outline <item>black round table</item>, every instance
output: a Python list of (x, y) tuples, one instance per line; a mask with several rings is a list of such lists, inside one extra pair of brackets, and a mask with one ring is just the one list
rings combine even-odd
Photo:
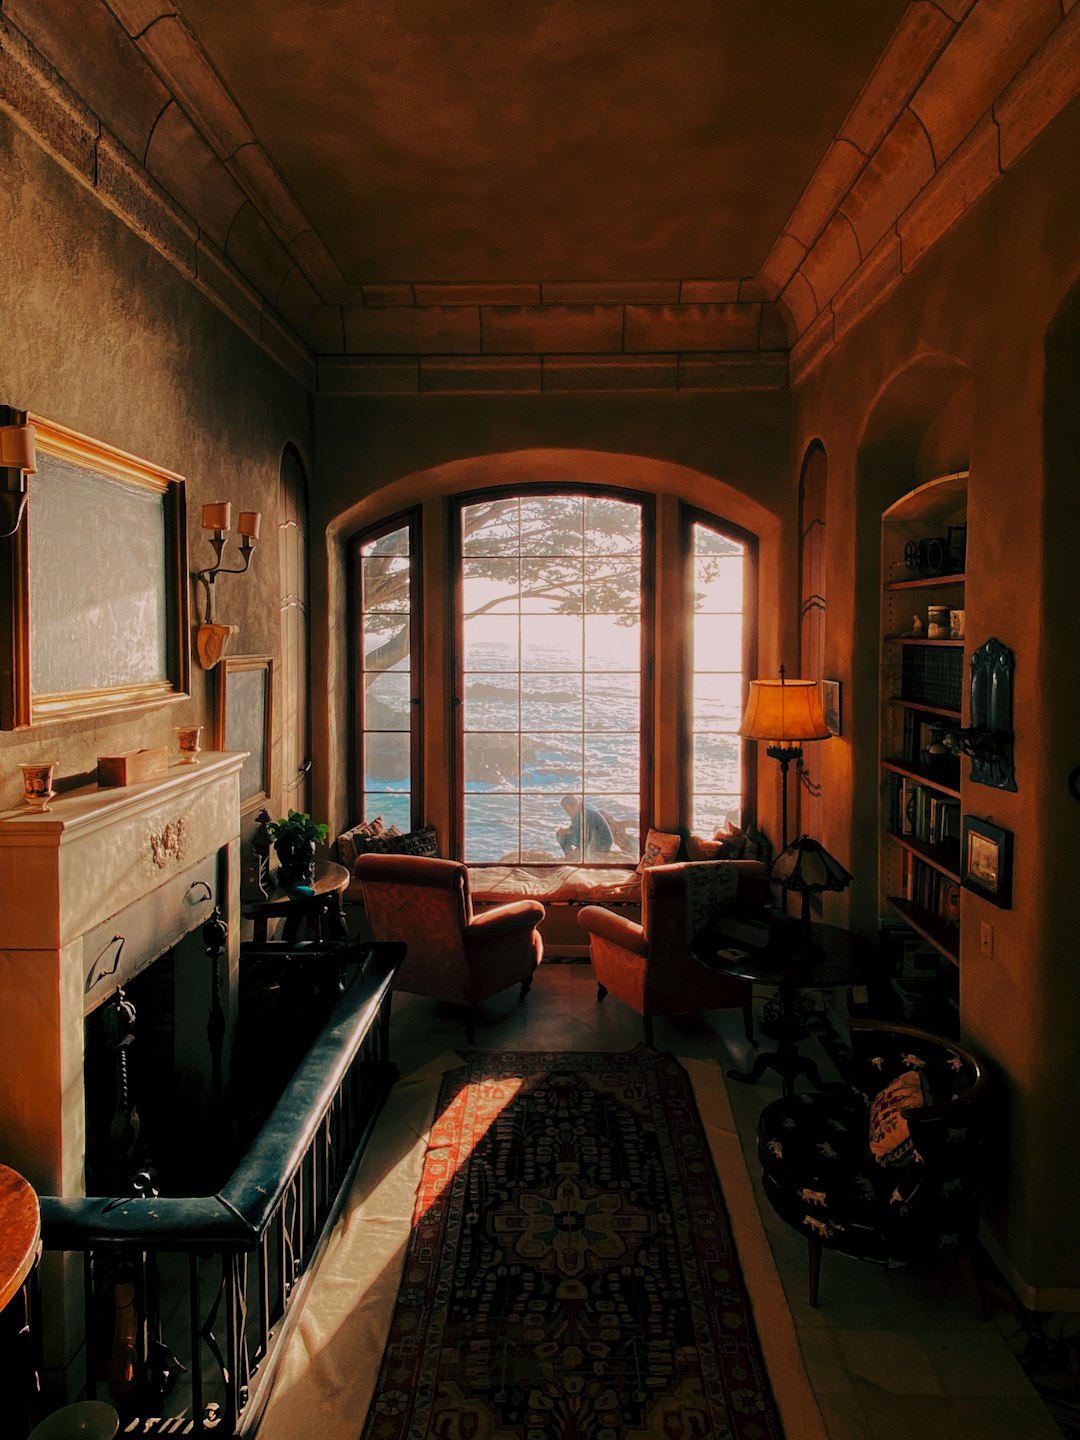
[(691, 952), (701, 964), (729, 978), (777, 989), (777, 1018), (765, 1031), (776, 1043), (776, 1050), (759, 1053), (750, 1071), (728, 1070), (730, 1078), (755, 1084), (769, 1068), (781, 1075), (785, 1097), (794, 1093), (794, 1082), (800, 1074), (818, 1088), (825, 1088), (813, 1060), (799, 1052), (798, 1042), (809, 1035), (798, 1014), (798, 996), (802, 991), (831, 989), (836, 986), (861, 984), (870, 977), (877, 946), (865, 937), (837, 926), (814, 924), (808, 942), (801, 930), (783, 930), (767, 948), (755, 951), (704, 931), (691, 942)]

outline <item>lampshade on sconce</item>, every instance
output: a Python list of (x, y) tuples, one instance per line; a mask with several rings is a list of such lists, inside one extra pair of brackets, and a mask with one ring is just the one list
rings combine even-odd
[(0, 420), (9, 419), (16, 423), (0, 423), (0, 503), (2, 507), (0, 537), (6, 538), (15, 534), (22, 520), (28, 496), (27, 476), (36, 473), (35, 429), (33, 425), (27, 422), (24, 412), (13, 411), (7, 407), (0, 407)]
[(202, 525), (215, 552), (215, 564), (196, 573), (205, 593), (204, 618), (197, 631), (197, 654), (204, 669), (213, 668), (225, 653), (229, 640), (239, 627), (217, 624), (215, 614), (216, 580), (220, 574), (242, 574), (248, 570), (261, 527), (261, 513), (256, 511), (241, 511), (236, 525), (242, 563), (239, 567), (223, 567), (222, 556), (232, 524), (232, 502), (216, 502), (202, 505)]
[(771, 878), (786, 889), (801, 892), (803, 897), (802, 920), (804, 939), (809, 940), (811, 928), (810, 911), (810, 895), (827, 891), (842, 891), (852, 882), (853, 876), (817, 841), (804, 834), (787, 846), (777, 858), (772, 868)]
[(817, 681), (805, 679), (787, 679), (782, 665), (779, 680), (751, 680), (750, 690), (738, 733), (745, 738), (768, 742), (766, 753), (780, 762), (782, 783), (782, 849), (787, 849), (787, 770), (792, 761), (802, 760), (802, 743), (827, 739), (830, 734), (822, 709)]

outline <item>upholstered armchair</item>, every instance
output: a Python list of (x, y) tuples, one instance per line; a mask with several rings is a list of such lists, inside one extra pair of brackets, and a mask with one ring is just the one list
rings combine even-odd
[(766, 1104), (759, 1118), (758, 1145), (765, 1194), (778, 1215), (807, 1237), (809, 1245), (809, 1303), (817, 1306), (822, 1248), (893, 1266), (907, 1266), (959, 1258), (970, 1272), (968, 1249), (977, 1232), (987, 1094), (984, 1074), (976, 1057), (953, 1041), (914, 1027), (868, 1020), (850, 1020), (853, 1059), (848, 1083), (840, 1093), (804, 1092)]
[(545, 913), (542, 903), (530, 899), (511, 902), (473, 914), (467, 866), (457, 861), (404, 855), (364, 854), (356, 859), (353, 872), (362, 889), (368, 922), (375, 940), (402, 940), (408, 949), (396, 975), (393, 988), (467, 1007), (466, 1040), (473, 1042), (477, 1007), (482, 1001), (518, 982), (524, 1000), (544, 951), (537, 928)]
[(719, 1008), (742, 1008), (747, 1039), (752, 1040), (752, 985), (719, 976), (694, 959), (689, 948), (693, 937), (725, 914), (762, 917), (771, 897), (765, 866), (756, 861), (717, 861), (702, 863), (685, 862), (646, 868), (642, 875), (640, 924), (596, 904), (580, 909), (577, 922), (590, 935), (590, 958), (598, 984), (598, 1000), (610, 993), (643, 1017), (645, 1041), (652, 1046), (654, 1017), (702, 1012)]

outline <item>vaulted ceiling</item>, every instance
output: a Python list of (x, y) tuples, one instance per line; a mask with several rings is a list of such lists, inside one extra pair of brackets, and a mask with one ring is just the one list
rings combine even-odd
[(336, 394), (779, 388), (809, 371), (1018, 160), (1037, 135), (1080, 91), (1080, 6), (1067, 0), (597, 0), (0, 0), (0, 105), (249, 334), (313, 389)]
[(831, 0), (825, 5), (796, 0), (528, 0), (336, 0), (269, 0), (243, 6), (212, 0), (178, 0), (177, 6), (347, 280), (360, 284), (673, 280), (756, 276), (904, 10), (907, 0)]

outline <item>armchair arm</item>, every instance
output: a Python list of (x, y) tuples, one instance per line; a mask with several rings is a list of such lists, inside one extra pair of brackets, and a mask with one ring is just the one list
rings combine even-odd
[(544, 905), (538, 901), (525, 899), (506, 903), (474, 914), (464, 931), (466, 945), (485, 944), (521, 930), (534, 929), (543, 919), (546, 913)]
[(643, 958), (648, 956), (648, 943), (641, 925), (602, 906), (592, 905), (581, 908), (577, 915), (578, 924), (589, 933), (625, 949)]

